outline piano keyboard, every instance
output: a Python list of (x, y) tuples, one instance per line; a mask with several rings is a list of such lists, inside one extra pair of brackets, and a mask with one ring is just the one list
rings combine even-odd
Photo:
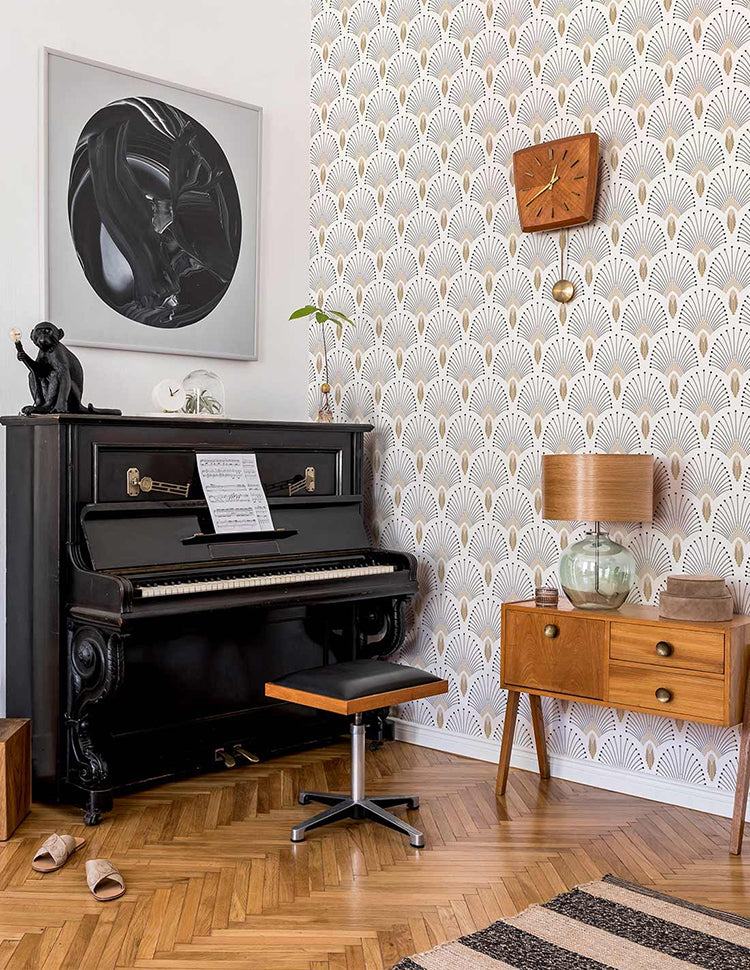
[(233, 590), (339, 579), (346, 579), (395, 572), (395, 565), (372, 565), (335, 568), (314, 568), (306, 571), (282, 573), (252, 574), (227, 578), (200, 579), (193, 581), (183, 581), (179, 580), (161, 583), (135, 585), (136, 592), (143, 598), (149, 598)]

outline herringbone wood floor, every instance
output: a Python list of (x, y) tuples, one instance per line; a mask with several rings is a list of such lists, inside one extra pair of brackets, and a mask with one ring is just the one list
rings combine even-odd
[[(368, 823), (344, 823), (312, 834), (306, 843), (294, 846), (287, 840), (290, 823), (319, 809), (296, 804), (298, 788), (346, 789), (348, 752), (344, 744), (166, 786), (117, 801), (114, 814), (98, 828), (84, 829), (77, 811), (37, 805), (11, 841), (0, 844), (0, 969), (131, 968), (251, 970), (378, 970), (409, 954), (478, 928), (573, 886), (610, 872), (685, 898), (750, 916), (750, 846), (744, 859), (727, 854), (728, 820), (555, 780), (541, 782), (534, 774), (512, 770), (506, 798), (495, 800), (493, 765), (394, 742), (368, 757), (368, 791), (375, 793), (416, 792), (422, 795), (422, 807), (410, 817), (426, 831), (427, 847), (417, 852), (400, 835)], [(53, 830), (87, 835), (88, 843), (61, 871), (42, 877), (28, 866), (35, 847)], [(116, 903), (100, 904), (87, 891), (84, 874), (85, 859), (110, 857), (126, 878), (128, 894)]]

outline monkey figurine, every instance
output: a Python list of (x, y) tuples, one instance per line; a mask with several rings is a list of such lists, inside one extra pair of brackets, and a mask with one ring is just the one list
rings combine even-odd
[(22, 408), (22, 414), (71, 413), (122, 414), (119, 410), (101, 409), (82, 405), (83, 379), (83, 368), (78, 358), (61, 342), (64, 332), (52, 323), (45, 321), (37, 324), (30, 333), (30, 338), (38, 349), (36, 359), (31, 358), (24, 350), (17, 330), (12, 331), (11, 335), (16, 347), (17, 357), (29, 369), (29, 384), (34, 403)]

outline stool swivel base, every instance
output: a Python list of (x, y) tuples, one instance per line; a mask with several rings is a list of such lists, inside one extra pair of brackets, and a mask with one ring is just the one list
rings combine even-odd
[(341, 794), (302, 791), (299, 795), (299, 803), (319, 802), (330, 807), (291, 829), (291, 842), (303, 842), (307, 832), (319, 827), (348, 818), (371, 820), (409, 836), (410, 844), (417, 848), (424, 847), (424, 836), (422, 832), (402, 820), (386, 809), (404, 804), (411, 810), (419, 807), (419, 796), (368, 796), (364, 794), (365, 771), (365, 727), (362, 714), (358, 712), (350, 723), (351, 743), (351, 794)]

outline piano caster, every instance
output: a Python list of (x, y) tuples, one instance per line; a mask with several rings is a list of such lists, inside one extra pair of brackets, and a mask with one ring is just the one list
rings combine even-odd
[(224, 749), (216, 749), (214, 756), (215, 762), (220, 763), (222, 762), (226, 768), (233, 768), (236, 764), (236, 760), (233, 755)]
[(255, 764), (259, 763), (260, 757), (255, 753), (247, 751), (243, 746), (236, 744), (233, 749), (234, 754), (244, 758), (250, 763)]
[(83, 812), (83, 824), (88, 827), (97, 826), (101, 823), (105, 814), (113, 810), (112, 790), (83, 791), (79, 788), (71, 793), (73, 801), (79, 804)]

